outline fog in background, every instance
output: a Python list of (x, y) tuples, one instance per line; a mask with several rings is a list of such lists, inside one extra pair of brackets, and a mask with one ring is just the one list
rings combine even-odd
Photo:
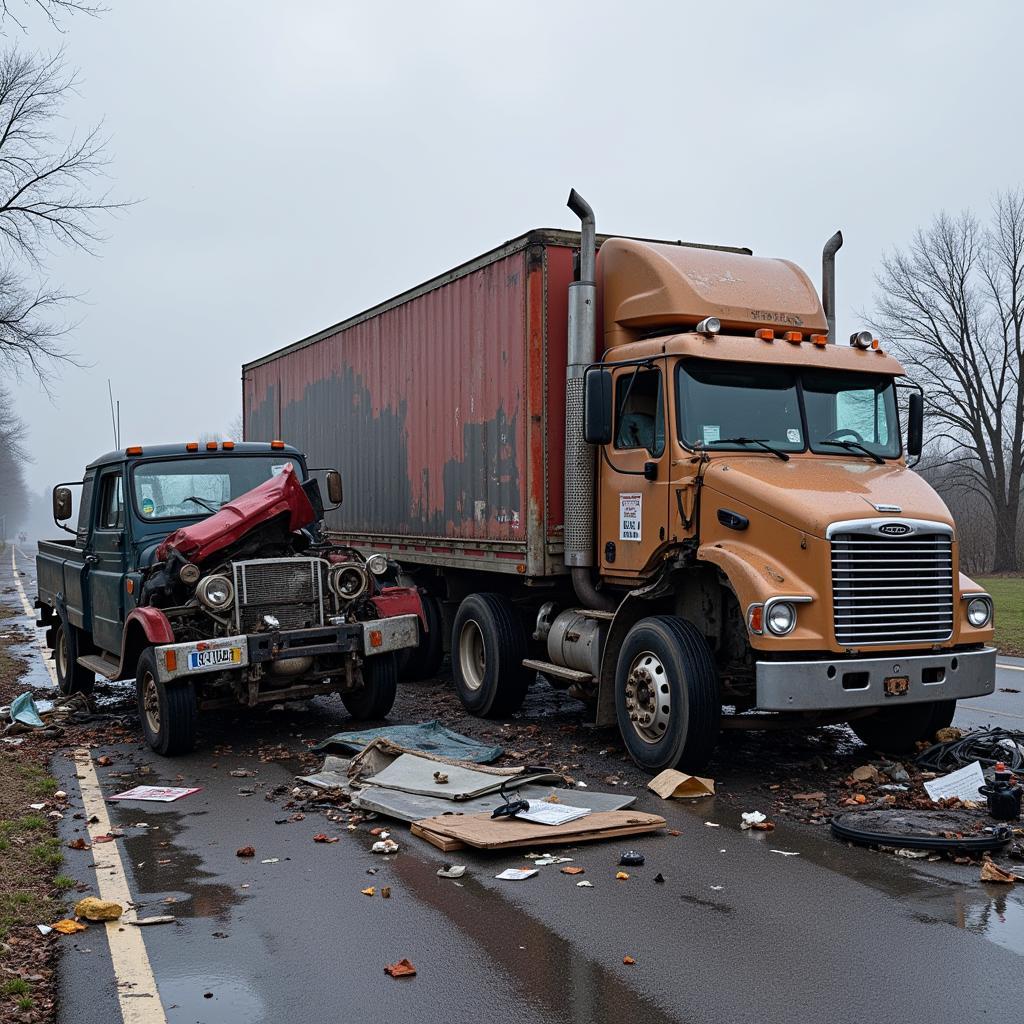
[(564, 200), (572, 185), (595, 207), (598, 231), (751, 246), (757, 254), (792, 258), (819, 281), (821, 244), (839, 226), (847, 239), (838, 259), (839, 335), (849, 334), (871, 303), (874, 271), (884, 249), (903, 244), (940, 209), (986, 211), (995, 190), (1020, 183), (1024, 144), (1016, 122), (1020, 92), (1015, 50), (1024, 19), (1017, 6), (927, 2), (859, 8), (814, 4), (567, 3), (293, 3), (109, 1), (106, 15), (66, 19), (64, 35), (36, 21), (20, 44), (50, 50), (65, 45), (69, 64), (81, 68), (80, 94), (67, 111), (70, 125), (86, 127), (102, 116), (110, 133), (114, 196), (140, 202), (110, 222), (100, 258), (70, 252), (52, 262), (54, 280), (83, 297), (68, 344), (91, 366), (65, 369), (51, 401), (28, 376), (15, 386), (34, 461), (27, 474), (34, 491), (78, 477), (85, 462), (112, 447), (106, 378), (121, 402), (122, 444), (183, 440), (226, 430), (240, 412), (240, 364), (331, 324), (536, 226), (575, 227)]

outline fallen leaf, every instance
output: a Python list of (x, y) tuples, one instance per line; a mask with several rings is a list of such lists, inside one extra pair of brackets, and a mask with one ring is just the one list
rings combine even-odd
[(395, 963), (384, 966), (384, 972), (395, 978), (415, 976), (417, 972), (413, 964), (406, 958), (404, 958)]
[(583, 874), (585, 870), (583, 867), (575, 866), (561, 867), (561, 873), (569, 875), (576, 875)]
[(70, 841), (66, 844), (69, 849), (78, 850), (91, 850), (91, 845), (86, 842), (83, 838), (79, 837)]
[(672, 829), (667, 830), (667, 834), (671, 836), (676, 837), (680, 836), (682, 833), (678, 830)]
[(864, 804), (867, 802), (867, 798), (864, 794), (858, 793), (853, 796), (853, 802), (857, 804)]
[(376, 888), (372, 886), (361, 890), (361, 893), (369, 897), (373, 897), (376, 893)]
[(628, 880), (630, 876), (627, 872), (620, 871), (616, 873), (615, 878), (618, 880)]
[(251, 846), (246, 846), (239, 848), (236, 852), (236, 856), (243, 858), (250, 858), (255, 856), (255, 848)]
[(112, 762), (111, 758), (107, 755), (102, 755), (96, 759), (96, 764), (100, 766), (109, 766)]
[(1018, 880), (1018, 876), (1000, 867), (990, 860), (985, 860), (982, 865), (980, 876), (980, 881), (1012, 884)]
[(98, 844), (107, 843), (115, 840), (118, 836), (107, 834), (92, 836), (93, 844)]
[(636, 960), (631, 956), (627, 955), (623, 957), (623, 965), (636, 965)]
[(313, 841), (319, 843), (334, 843), (338, 842), (338, 837), (330, 837), (323, 833), (319, 833), (313, 836)]
[(872, 765), (864, 765), (858, 767), (851, 772), (851, 778), (859, 782), (875, 782), (879, 780), (880, 776), (878, 771)]
[(63, 919), (56, 922), (52, 925), (53, 930), (66, 935), (81, 932), (87, 929), (86, 924), (69, 919)]

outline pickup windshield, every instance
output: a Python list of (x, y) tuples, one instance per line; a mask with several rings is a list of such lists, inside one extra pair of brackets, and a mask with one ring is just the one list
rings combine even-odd
[(198, 456), (142, 463), (135, 465), (132, 476), (132, 490), (138, 515), (146, 521), (205, 517), (216, 511), (225, 503), (252, 489), (278, 473), (287, 465), (291, 464), (300, 480), (303, 476), (302, 468), (296, 459), (286, 456), (271, 456), (225, 455), (208, 457)]
[(896, 458), (901, 452), (893, 379), (889, 376), (702, 360), (680, 362), (677, 374), (680, 441), (695, 449), (763, 451), (767, 445), (779, 452), (805, 451), (808, 446), (816, 453), (867, 458)]

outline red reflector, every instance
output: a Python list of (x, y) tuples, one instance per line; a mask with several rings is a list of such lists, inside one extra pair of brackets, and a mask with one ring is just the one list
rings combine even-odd
[(370, 643), (371, 647), (376, 648), (382, 646), (383, 640), (382, 632), (379, 630), (371, 630), (369, 634)]
[(749, 626), (751, 631), (758, 634), (762, 633), (763, 629), (763, 606), (757, 605), (750, 610), (749, 617)]

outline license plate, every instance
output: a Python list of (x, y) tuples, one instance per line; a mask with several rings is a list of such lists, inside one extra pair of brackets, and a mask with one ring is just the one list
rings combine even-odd
[(906, 694), (909, 690), (910, 684), (910, 680), (908, 676), (891, 676), (884, 679), (884, 692), (886, 696), (900, 696)]
[(190, 670), (205, 669), (224, 665), (241, 664), (241, 647), (230, 647), (190, 652), (188, 660), (188, 666)]

